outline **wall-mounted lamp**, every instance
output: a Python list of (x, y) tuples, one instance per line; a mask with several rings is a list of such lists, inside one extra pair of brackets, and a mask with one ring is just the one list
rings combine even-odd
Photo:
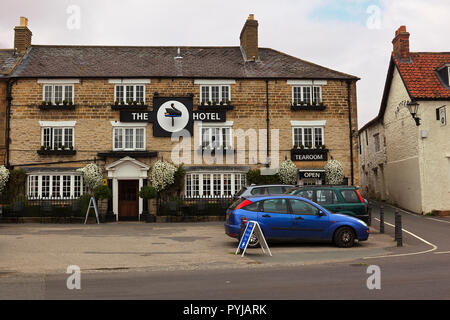
[(419, 126), (420, 124), (420, 120), (421, 120), (418, 116), (417, 118), (417, 113), (419, 105), (415, 100), (413, 100), (407, 103), (407, 107), (412, 116), (416, 123), (416, 126)]

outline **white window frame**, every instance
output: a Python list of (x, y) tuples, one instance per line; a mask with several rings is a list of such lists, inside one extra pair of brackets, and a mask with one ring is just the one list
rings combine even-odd
[[(146, 128), (147, 124), (142, 124), (126, 123), (114, 122), (116, 121), (111, 121), (112, 127), (113, 127), (112, 134), (112, 145), (113, 151), (145, 151), (146, 149)], [(125, 134), (125, 129), (133, 129), (133, 148), (125, 148), (125, 143), (126, 139)], [(143, 129), (143, 148), (136, 148), (136, 129)], [(116, 148), (115, 145), (115, 130), (117, 130), (118, 129), (123, 130), (122, 135), (122, 148)]]
[[(83, 178), (81, 174), (77, 174), (73, 172), (63, 172), (59, 173), (51, 172), (41, 172), (37, 173), (32, 173), (27, 176), (27, 197), (29, 200), (46, 199), (59, 199), (63, 200), (76, 199), (82, 196), (84, 192)], [(70, 176), (70, 182), (69, 187), (70, 193), (69, 197), (63, 197), (64, 192), (63, 183), (65, 176)], [(42, 196), (43, 192), (43, 184), (42, 186), (43, 177), (49, 177), (49, 190), (47, 198)], [(80, 181), (80, 188), (78, 197), (75, 196), (75, 177), (79, 177)], [(59, 185), (58, 191), (59, 195), (52, 194), (54, 190), (53, 183), (57, 180), (53, 177), (59, 177), (58, 181)], [(32, 181), (34, 183), (32, 186)]]
[(325, 131), (326, 121), (291, 121), (292, 131), (292, 146), (296, 145), (295, 140), (295, 129), (302, 129), (302, 142), (298, 147), (301, 145), (305, 146), (305, 142), (304, 129), (308, 128), (312, 129), (312, 147), (315, 148), (315, 129), (321, 129), (322, 133), (322, 145), (325, 145)]
[(220, 133), (219, 138), (219, 148), (217, 149), (221, 149), (224, 147), (223, 142), (223, 131), (221, 130), (227, 129), (229, 130), (229, 135), (228, 135), (230, 146), (228, 146), (232, 149), (234, 145), (233, 136), (233, 121), (223, 123), (219, 124), (202, 124), (198, 126), (199, 130), (199, 147), (202, 148), (203, 146), (203, 129), (205, 128), (210, 130), (209, 133), (209, 140), (210, 144), (208, 145), (211, 145), (212, 139), (212, 134), (213, 130), (211, 129), (218, 129), (222, 131)]
[[(227, 101), (231, 101), (231, 87), (230, 85), (216, 84), (211, 84), (209, 85), (200, 85), (200, 103), (204, 102), (205, 104), (209, 101), (213, 102), (212, 97), (212, 87), (219, 87), (219, 100), (215, 102), (218, 106), (222, 100), (226, 106), (227, 102)], [(228, 96), (224, 102), (224, 98), (222, 95), (223, 89), (221, 88), (226, 87), (228, 88)], [(208, 88), (208, 100), (203, 100), (203, 88)]]
[[(126, 105), (128, 102), (126, 99), (126, 87), (129, 86), (133, 86), (133, 100), (131, 101), (136, 101), (136, 94), (137, 92), (136, 87), (141, 86), (139, 87), (143, 87), (143, 99), (144, 105), (146, 102), (146, 87), (145, 83), (129, 83), (123, 82), (125, 83), (119, 83), (115, 84), (114, 89), (114, 102), (118, 101), (117, 100), (117, 87), (123, 87), (123, 98)], [(118, 102), (121, 103), (121, 101)]]
[(41, 146), (44, 146), (44, 133), (46, 129), (50, 129), (51, 131), (51, 137), (50, 142), (52, 150), (54, 150), (54, 132), (53, 134), (54, 129), (61, 129), (63, 130), (62, 139), (62, 145), (63, 145), (68, 148), (70, 146), (66, 144), (65, 139), (65, 135), (64, 133), (66, 129), (72, 129), (72, 145), (75, 150), (75, 129), (76, 121), (63, 121), (59, 122), (45, 121), (39, 121), (41, 128)]
[[(323, 101), (323, 91), (322, 86), (318, 85), (314, 85), (308, 86), (302, 85), (304, 86), (292, 86), (292, 103), (296, 103), (295, 102), (299, 103), (302, 101), (307, 103), (310, 104), (313, 102), (314, 92), (314, 88), (319, 88), (320, 90), (320, 94), (319, 101), (316, 101), (316, 103), (322, 103)], [(304, 88), (308, 88), (306, 87), (310, 88), (310, 97), (309, 101), (305, 101), (304, 98)], [(294, 93), (296, 88), (300, 88), (300, 93), (301, 99), (298, 101), (295, 100), (295, 95)]]
[[(231, 197), (235, 195), (246, 183), (246, 172), (216, 172), (190, 172), (186, 173), (185, 180), (185, 197), (190, 198), (197, 198), (195, 197), (203, 198), (226, 197)], [(220, 193), (218, 196), (214, 194), (214, 175), (220, 175)], [(230, 194), (225, 195), (225, 188), (224, 179), (225, 175), (230, 175)], [(209, 194), (204, 194), (203, 186), (204, 180), (204, 175), (209, 175)], [(198, 196), (193, 196), (193, 185), (197, 186), (195, 183), (194, 185), (192, 177), (198, 175)], [(238, 187), (236, 184), (236, 179), (239, 174), (240, 182)], [(191, 187), (191, 190), (188, 190), (188, 187)], [(190, 183), (187, 182), (190, 178)]]
[[(46, 83), (40, 82), (44, 84), (43, 85), (42, 97), (42, 101), (48, 102), (50, 100), (46, 100), (45, 94), (47, 86), (52, 88), (50, 103), (51, 101), (53, 105), (54, 103), (55, 105), (55, 86), (62, 86), (63, 89), (62, 94), (62, 99), (63, 100), (59, 101), (60, 105), (63, 105), (63, 101), (65, 100), (71, 101), (73, 104), (74, 102), (75, 93), (74, 84), (61, 82), (63, 83), (55, 83), (49, 84), (51, 83)], [(70, 100), (66, 96), (66, 87), (71, 87), (72, 93)]]

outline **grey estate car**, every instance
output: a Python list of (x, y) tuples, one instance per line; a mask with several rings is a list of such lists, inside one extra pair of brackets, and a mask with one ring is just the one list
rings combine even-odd
[(237, 193), (234, 196), (235, 199), (255, 195), (270, 195), (283, 194), (288, 190), (294, 187), (293, 185), (292, 185), (273, 184), (275, 185), (253, 185), (245, 187), (244, 187)]

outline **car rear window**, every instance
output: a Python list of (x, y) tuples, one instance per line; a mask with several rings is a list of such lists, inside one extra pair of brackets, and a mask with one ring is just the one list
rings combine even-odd
[(309, 200), (313, 201), (313, 193), (315, 193), (311, 190), (307, 190), (297, 189), (299, 190), (294, 190), (296, 191), (292, 193), (293, 195), (305, 198)]
[(357, 203), (361, 202), (355, 190), (341, 190), (340, 192), (346, 203)]
[(263, 205), (263, 210), (264, 212), (273, 213), (288, 214), (289, 212), (287, 205), (287, 200), (285, 199), (267, 199), (269, 200), (264, 200)]
[(247, 189), (248, 188), (244, 187), (234, 195), (237, 197), (243, 194)]
[(251, 194), (254, 195), (261, 195), (265, 194), (265, 188), (261, 187), (259, 188), (254, 188), (251, 190)]
[(255, 211), (259, 211), (259, 202), (255, 202), (253, 203), (248, 205), (242, 208), (243, 210), (257, 212)]
[(267, 193), (270, 194), (282, 194), (283, 192), (283, 190), (281, 186), (270, 186), (272, 187), (267, 187)]
[(321, 204), (334, 204), (338, 203), (338, 200), (336, 195), (334, 191), (332, 190), (328, 190), (324, 189), (326, 190), (316, 190), (316, 203)]

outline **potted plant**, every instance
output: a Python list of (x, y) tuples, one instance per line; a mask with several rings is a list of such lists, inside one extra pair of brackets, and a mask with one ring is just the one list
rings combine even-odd
[(42, 101), (41, 106), (46, 106), (47, 104), (47, 102), (46, 101)]
[(70, 145), (69, 148), (72, 152), (74, 148), (73, 145)]
[(51, 101), (47, 101), (47, 106), (51, 106), (52, 104), (52, 102)]
[(203, 106), (205, 105), (205, 101), (201, 101), (200, 105)]
[(301, 100), (303, 101), (300, 101), (300, 104), (303, 105), (301, 106), (306, 105), (305, 101)]
[(62, 151), (65, 151), (66, 150), (66, 146), (64, 145), (62, 145), (61, 148)]
[(294, 144), (293, 149), (298, 149), (298, 148), (297, 144)]
[(148, 213), (152, 215), (152, 216), (156, 216), (156, 212), (153, 212), (154, 204), (154, 199), (157, 197), (158, 193), (157, 189), (151, 186), (144, 186), (140, 189), (139, 193), (139, 197), (143, 199), (148, 201)]
[(51, 146), (46, 146), (46, 150), (49, 151), (51, 150)]
[(146, 102), (142, 101), (140, 102), (141, 106), (144, 106), (146, 104), (144, 103)]
[(71, 100), (69, 100), (68, 104), (70, 105), (68, 106), (73, 106), (73, 101)]
[(135, 107), (138, 103), (139, 102), (135, 100), (134, 102), (133, 100), (133, 105), (135, 105)]
[(41, 151), (44, 151), (46, 148), (43, 144), (40, 148)]
[(212, 101), (209, 101), (207, 102), (210, 107), (212, 105)]
[(225, 101), (223, 100), (221, 100), (220, 103), (221, 106), (224, 105)]
[(66, 106), (68, 105), (68, 100), (63, 100), (63, 105)]
[(94, 197), (96, 198), (98, 206), (99, 214), (100, 215), (106, 215), (107, 211), (108, 201), (112, 196), (112, 194), (111, 189), (107, 186), (101, 185), (94, 188)]
[(217, 104), (218, 103), (214, 100), (212, 103), (213, 106), (216, 106)]
[(133, 101), (132, 100), (128, 100), (128, 105), (132, 105)]
[(60, 105), (60, 101), (59, 100), (55, 100), (55, 103), (58, 107)]
[(119, 100), (117, 100), (113, 103), (117, 106), (119, 105)]
[(294, 101), (293, 104), (295, 106), (297, 106), (297, 101)]
[(300, 145), (300, 149), (303, 150), (305, 149), (305, 146), (304, 145)]
[(125, 105), (125, 101), (123, 100), (122, 99), (120, 103), (122, 106)]

